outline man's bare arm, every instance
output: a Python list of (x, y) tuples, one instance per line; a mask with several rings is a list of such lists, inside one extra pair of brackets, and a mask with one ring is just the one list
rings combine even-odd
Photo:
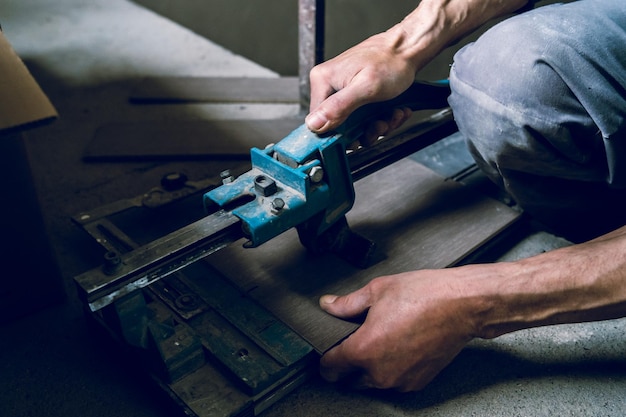
[(626, 226), (592, 241), (560, 249), (515, 262), (474, 265), (438, 270), (424, 270), (377, 278), (363, 288), (342, 297), (324, 295), (319, 302), (322, 308), (334, 315), (345, 318), (366, 316), (365, 322), (357, 331), (321, 358), (321, 374), (330, 381), (336, 381), (348, 375), (356, 375), (359, 385), (380, 388), (393, 388), (404, 391), (421, 389), (437, 375), (472, 338), (492, 338), (508, 332), (537, 326), (609, 319), (626, 316)]
[(490, 338), (512, 331), (535, 326), (609, 319), (626, 316), (626, 226), (601, 237), (585, 243), (553, 251), (508, 265), (509, 277), (488, 284), (477, 278), (467, 290), (467, 295), (471, 297), (472, 291), (476, 292), (478, 303), (474, 309), (478, 314), (476, 320), (480, 325), (476, 336)]
[(357, 108), (366, 103), (391, 99), (405, 90), (414, 80), (416, 72), (422, 68), (447, 46), (491, 19), (517, 10), (526, 4), (528, 0), (422, 0), (414, 11), (399, 23), (385, 32), (373, 36), (336, 57), (315, 67), (310, 74), (311, 82), (311, 112), (306, 119), (307, 126), (314, 132), (322, 133), (336, 128)]

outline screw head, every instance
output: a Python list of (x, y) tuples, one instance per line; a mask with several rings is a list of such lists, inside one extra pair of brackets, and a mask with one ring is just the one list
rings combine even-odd
[(314, 183), (318, 183), (321, 182), (324, 176), (324, 172), (323, 168), (319, 166), (314, 166), (309, 172), (309, 176), (310, 180)]
[(183, 294), (179, 296), (175, 299), (175, 303), (178, 308), (189, 311), (194, 309), (199, 306), (199, 301), (196, 295), (190, 293), (188, 294)]
[(283, 199), (281, 198), (275, 198), (271, 203), (272, 211), (276, 212), (280, 212), (285, 207), (285, 203)]
[(184, 187), (186, 182), (188, 179), (186, 175), (182, 173), (178, 172), (172, 172), (163, 176), (161, 180), (161, 185), (164, 189), (168, 191), (172, 191), (180, 189)]
[(231, 174), (230, 170), (225, 170), (220, 173), (220, 177), (222, 181), (223, 184), (227, 184), (232, 183), (235, 179), (233, 175)]

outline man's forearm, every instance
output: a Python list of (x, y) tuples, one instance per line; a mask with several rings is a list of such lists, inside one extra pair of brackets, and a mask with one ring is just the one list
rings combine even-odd
[(471, 301), (478, 325), (477, 337), (492, 338), (505, 333), (536, 326), (610, 319), (626, 316), (626, 226), (616, 231), (589, 242), (545, 253), (520, 261), (503, 264), (497, 276), (476, 277), (466, 283), (466, 295)]
[[(364, 104), (391, 99), (399, 95), (414, 82), (416, 73), (432, 60), (444, 48), (490, 19), (516, 10), (526, 4), (528, 0), (422, 0), (418, 7), (402, 21), (385, 32), (374, 35), (332, 59), (314, 67), (310, 74), (311, 86), (310, 112), (305, 121), (310, 130), (317, 133), (325, 133), (338, 127), (355, 110)], [(390, 129), (376, 129), (371, 136), (373, 140)]]
[(516, 11), (525, 5), (529, 0), (422, 0), (416, 9), (396, 25), (386, 32), (396, 37), (396, 49), (409, 60), (413, 61), (416, 68), (420, 69), (438, 54), (444, 48), (479, 27), (490, 19)]

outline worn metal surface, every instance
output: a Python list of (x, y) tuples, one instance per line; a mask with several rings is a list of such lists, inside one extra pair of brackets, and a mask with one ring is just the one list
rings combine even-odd
[[(136, 353), (135, 357), (155, 381), (175, 399), (188, 415), (203, 417), (242, 417), (256, 415), (306, 380), (316, 356), (311, 346), (254, 300), (248, 297), (205, 262), (193, 262), (191, 265), (124, 296), (119, 290), (111, 294), (114, 302), (90, 315), (121, 342)], [(174, 172), (163, 177), (164, 188), (172, 188), (171, 200), (166, 198), (163, 206), (155, 207), (147, 197), (155, 191), (163, 192), (162, 187), (156, 187), (140, 197), (121, 201), (74, 217), (105, 250), (130, 254), (125, 259), (127, 268), (143, 247), (137, 243), (137, 231), (129, 225), (147, 217), (157, 222), (153, 227), (164, 232), (172, 228), (164, 223), (179, 223), (168, 215), (173, 205), (184, 212), (188, 210), (187, 201), (200, 199), (192, 181), (178, 182), (186, 178)], [(176, 236), (184, 243), (188, 233), (180, 235), (176, 232), (159, 241), (167, 247)], [(152, 270), (161, 260), (149, 259), (146, 270)], [(137, 286), (138, 282), (128, 282), (121, 290)], [(140, 233), (139, 241), (145, 241), (144, 233)], [(156, 244), (154, 255), (161, 253)], [(199, 380), (204, 381), (202, 387), (196, 385)]]
[[(146, 372), (176, 400), (188, 415), (200, 417), (240, 417), (256, 415), (306, 380), (316, 356), (311, 347), (295, 333), (255, 301), (243, 294), (230, 282), (203, 261), (196, 263), (144, 289), (133, 292), (91, 315), (101, 325), (126, 347), (129, 355), (143, 366)], [(202, 388), (196, 385), (198, 379), (205, 380)]]
[(325, 0), (299, 0), (298, 17), (298, 23), (299, 75), (299, 85), (301, 110), (306, 113), (308, 111), (310, 99), (310, 86), (309, 73), (314, 66), (324, 60), (324, 54)]
[(123, 254), (111, 253), (111, 261), (100, 268), (92, 269), (74, 278), (78, 288), (79, 295), (92, 311), (96, 311), (132, 292), (141, 289), (207, 255), (218, 250), (242, 237), (239, 219), (227, 212), (219, 211), (153, 242)]

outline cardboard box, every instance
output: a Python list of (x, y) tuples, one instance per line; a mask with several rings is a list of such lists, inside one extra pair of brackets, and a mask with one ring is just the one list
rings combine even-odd
[(64, 293), (61, 275), (48, 238), (32, 176), (22, 131), (52, 122), (57, 116), (55, 109), (4, 36), (0, 31), (0, 161), (4, 174), (2, 203), (0, 207), (0, 228), (2, 232), (3, 248), (0, 252), (0, 322), (5, 322), (35, 311), (63, 299)]

